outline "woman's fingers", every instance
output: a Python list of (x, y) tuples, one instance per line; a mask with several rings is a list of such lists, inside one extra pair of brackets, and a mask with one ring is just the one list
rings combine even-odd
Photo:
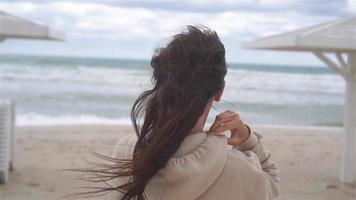
[(230, 138), (227, 138), (227, 141), (229, 145), (236, 146), (236, 144), (240, 144), (242, 141), (243, 140), (239, 137), (235, 136), (231, 136)]
[(210, 130), (212, 131), (213, 132), (215, 133), (213, 134), (219, 134), (228, 130), (231, 130), (236, 128), (236, 119), (234, 119), (229, 121), (219, 124), (221, 125), (214, 128)]
[(234, 119), (239, 116), (234, 112), (229, 110), (228, 110), (224, 112), (219, 114), (220, 115), (217, 115), (215, 120), (213, 124), (211, 125), (210, 130), (214, 130), (215, 128), (219, 127), (223, 124)]
[(230, 110), (228, 110), (224, 112), (217, 115), (215, 120), (209, 130), (211, 132), (215, 135), (217, 135), (229, 130), (231, 131), (231, 135), (232, 136), (227, 139), (228, 144), (234, 146), (238, 145), (243, 142), (248, 138), (250, 134), (249, 130), (245, 124), (243, 123), (238, 114)]

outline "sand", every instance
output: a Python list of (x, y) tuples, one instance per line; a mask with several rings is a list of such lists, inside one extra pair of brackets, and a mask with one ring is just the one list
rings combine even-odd
[[(0, 200), (19, 200), (26, 199), (41, 200), (58, 199), (71, 192), (76, 191), (72, 188), (83, 186), (78, 182), (73, 180), (73, 174), (62, 170), (88, 166), (84, 160), (92, 158), (88, 152), (93, 150), (110, 155), (114, 144), (118, 137), (123, 134), (133, 134), (131, 126), (102, 126), (98, 125), (92, 126), (83, 125), (76, 126), (20, 127), (16, 128), (16, 141), (14, 165), (15, 169), (10, 176), (10, 181), (5, 185), (0, 185)], [(280, 128), (264, 126), (255, 126), (255, 129), (264, 135), (264, 142), (266, 146), (273, 154), (272, 158), (279, 165), (282, 182), (282, 196), (278, 199), (311, 199), (315, 200), (328, 199), (332, 200), (345, 199), (356, 199), (356, 186), (344, 186), (338, 181), (340, 167), (342, 140), (340, 128), (312, 128), (284, 127)], [(98, 197), (94, 199), (105, 199)]]

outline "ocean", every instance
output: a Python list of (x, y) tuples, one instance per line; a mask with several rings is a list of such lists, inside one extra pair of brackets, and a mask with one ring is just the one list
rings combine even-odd
[[(0, 55), (0, 94), (2, 99), (13, 99), (16, 103), (16, 125), (54, 125), (77, 124), (130, 124), (130, 110), (133, 103), (139, 94), (152, 86), (150, 80), (152, 71), (148, 60), (113, 59), (103, 58), (58, 57), (42, 56), (5, 55)], [(341, 126), (343, 121), (344, 81), (324, 66), (300, 66), (278, 65), (246, 64), (229, 63), (227, 75), (225, 79), (226, 85), (223, 96), (224, 102), (235, 105), (234, 108), (246, 123), (267, 125), (337, 126)], [(213, 109), (210, 113), (208, 121), (212, 121), (218, 112)]]

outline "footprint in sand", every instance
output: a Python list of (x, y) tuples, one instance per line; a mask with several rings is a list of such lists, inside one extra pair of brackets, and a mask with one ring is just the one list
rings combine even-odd
[(330, 184), (326, 185), (326, 188), (329, 189), (338, 189), (339, 187), (339, 185), (335, 184)]
[(38, 183), (31, 182), (27, 184), (29, 186), (34, 187), (38, 187), (41, 185)]

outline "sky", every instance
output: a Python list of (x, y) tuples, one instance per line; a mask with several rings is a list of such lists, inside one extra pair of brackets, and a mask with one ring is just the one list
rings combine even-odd
[(83, 0), (61, 1), (13, 1), (0, 1), (0, 10), (7, 12), (20, 17), (44, 24), (65, 32), (67, 39), (63, 42), (11, 39), (3, 41), (0, 46), (0, 54), (26, 54), (95, 57), (150, 59), (154, 49), (163, 45), (168, 42), (171, 36), (184, 30), (185, 25), (204, 25), (216, 31), (224, 44), (226, 49), (226, 58), (229, 62), (248, 63), (283, 64), (300, 65), (324, 65), (312, 55), (307, 53), (298, 53), (248, 50), (241, 48), (242, 44), (253, 39), (345, 17), (353, 16), (356, 12), (356, 0), (179, 0), (104, 0), (98, 1)]

